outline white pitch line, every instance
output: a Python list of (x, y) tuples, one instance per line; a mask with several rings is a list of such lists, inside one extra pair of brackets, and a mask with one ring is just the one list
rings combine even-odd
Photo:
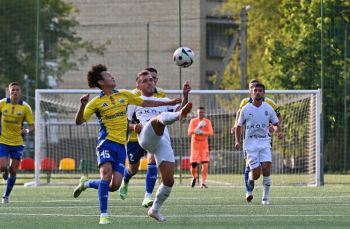
[[(97, 217), (100, 215), (82, 215), (60, 214), (51, 214), (43, 213), (45, 214), (24, 213), (0, 213), (0, 215), (13, 216), (43, 216), (64, 217)], [(268, 217), (272, 218), (273, 217), (350, 217), (350, 215), (349, 214), (339, 215), (324, 215), (326, 214), (318, 215), (281, 215), (276, 214), (274, 215), (254, 215), (254, 218), (259, 217)], [(210, 218), (208, 217), (216, 218), (237, 217), (235, 218), (242, 217), (250, 218), (253, 216), (249, 215), (242, 215), (228, 214), (212, 215), (208, 214), (205, 214), (201, 215), (190, 215), (191, 218)], [(110, 215), (111, 217), (122, 218), (147, 218), (147, 216), (133, 215)], [(189, 217), (188, 213), (185, 215), (167, 215), (168, 218), (178, 218)]]
[[(73, 199), (52, 200), (46, 200), (30, 201), (24, 200), (26, 201), (15, 201), (11, 200), (11, 203), (45, 203), (66, 202), (73, 202), (71, 203), (77, 202), (81, 202), (98, 201), (98, 199), (96, 198), (92, 198), (82, 199), (84, 198), (79, 199), (75, 199), (71, 198)], [(283, 197), (281, 196), (274, 196), (270, 198), (273, 199), (333, 199), (346, 198), (350, 198), (350, 196), (288, 196)], [(203, 197), (174, 197), (167, 199), (170, 200), (197, 200), (195, 199), (203, 200)], [(234, 197), (210, 197), (211, 200), (220, 199), (235, 199), (240, 196), (238, 195)], [(124, 201), (118, 198), (117, 199), (109, 198), (109, 201)], [(134, 200), (143, 200), (143, 198), (129, 198), (127, 199)]]
[[(245, 203), (247, 204), (229, 204), (225, 205), (213, 204), (185, 204), (187, 205), (181, 204), (172, 204), (172, 206), (176, 206), (197, 207), (231, 207), (229, 208), (236, 207), (263, 207), (265, 208), (270, 207), (268, 208), (277, 207), (313, 207), (312, 205), (308, 204), (271, 204), (268, 206), (264, 206), (260, 204), (249, 204)], [(98, 208), (99, 206), (97, 203), (96, 205), (84, 206), (9, 206), (3, 207), (5, 208), (0, 208), (0, 212), (2, 209), (4, 210), (15, 209), (76, 209), (74, 208), (83, 209)], [(339, 204), (331, 203), (326, 203), (322, 204), (317, 204), (317, 206), (350, 206), (350, 203), (337, 203)], [(135, 208), (141, 208), (141, 206), (139, 205), (126, 205), (128, 206), (122, 205), (113, 205), (109, 204), (110, 207)]]

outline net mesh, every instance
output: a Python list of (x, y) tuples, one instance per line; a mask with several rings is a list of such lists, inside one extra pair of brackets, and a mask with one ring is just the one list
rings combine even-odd
[[(80, 104), (79, 98), (84, 93), (71, 90), (53, 90), (40, 93), (38, 97), (40, 105), (40, 116), (36, 118), (37, 125), (41, 129), (37, 131), (39, 144), (36, 150), (37, 182), (42, 183), (76, 183), (76, 178), (83, 174), (98, 177), (98, 171), (95, 151), (97, 135), (99, 128), (98, 120), (94, 116), (89, 122), (81, 126), (76, 126), (74, 122), (75, 114)], [(206, 117), (211, 119), (215, 134), (209, 138), (210, 152), (209, 174), (207, 181), (208, 185), (222, 185), (239, 186), (243, 185), (243, 173), (245, 164), (242, 151), (234, 151), (234, 137), (230, 132), (241, 99), (247, 96), (247, 91), (193, 91), (189, 96), (195, 107), (184, 122), (177, 122), (169, 127), (172, 144), (176, 159), (176, 182), (189, 185), (191, 181), (189, 160), (190, 152), (190, 139), (187, 133), (189, 121), (196, 116), (196, 107), (205, 106)], [(267, 95), (281, 107), (285, 137), (282, 141), (273, 136), (273, 155), (272, 172), (275, 185), (315, 185), (317, 140), (317, 132), (316, 91), (308, 93), (302, 91), (288, 92), (276, 92), (270, 91)], [(167, 95), (171, 98), (182, 96), (179, 91), (167, 91)], [(84, 91), (90, 93), (92, 97), (97, 95), (98, 91)], [(142, 170), (137, 177), (141, 178), (145, 177)], [(139, 183), (144, 183), (144, 179), (139, 179)], [(73, 163), (69, 167), (69, 161)]]

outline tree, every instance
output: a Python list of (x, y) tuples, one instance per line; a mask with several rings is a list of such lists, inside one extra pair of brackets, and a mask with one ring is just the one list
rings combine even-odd
[(108, 42), (101, 44), (95, 44), (92, 42), (84, 41), (76, 34), (75, 27), (79, 24), (74, 16), (78, 12), (75, 8), (73, 4), (67, 3), (61, 0), (1, 0), (0, 6), (0, 85), (3, 89), (10, 81), (17, 81), (23, 84), (25, 73), (31, 81), (29, 94), (33, 96), (35, 87), (42, 88), (49, 88), (47, 76), (51, 75), (60, 80), (62, 75), (69, 70), (76, 68), (78, 64), (87, 60), (87, 53), (96, 53), (102, 55)]
[[(350, 39), (349, 23), (350, 15), (350, 2), (341, 0), (301, 0), (295, 1), (285, 0), (271, 1), (272, 14), (265, 10), (264, 4), (268, 5), (269, 1), (261, 0), (253, 3), (252, 9), (249, 13), (250, 22), (248, 29), (248, 39), (256, 39), (260, 44), (254, 46), (252, 42), (248, 42), (248, 48), (249, 58), (248, 65), (250, 77), (260, 79), (271, 89), (314, 89), (321, 88), (321, 73), (323, 82), (324, 146), (326, 165), (330, 170), (349, 170), (350, 157), (346, 156), (347, 142), (346, 136), (350, 136), (347, 126), (350, 120), (350, 108), (349, 104), (350, 98), (348, 86), (349, 76), (347, 65), (349, 67)], [(240, 1), (230, 0), (225, 7), (240, 6)], [(323, 2), (324, 19), (321, 18), (321, 2)], [(251, 56), (259, 57), (261, 62), (254, 60)], [(341, 158), (343, 162), (341, 163), (333, 158)], [(246, 5), (251, 1), (241, 1)], [(321, 43), (323, 43), (323, 49), (321, 53)], [(260, 7), (253, 5), (258, 3)], [(260, 31), (255, 29), (261, 27)]]
[[(248, 56), (248, 64), (247, 62), (248, 70), (247, 74), (248, 79), (262, 79), (262, 76), (265, 75), (271, 71), (271, 67), (263, 58), (266, 52), (267, 40), (270, 37), (275, 37), (279, 32), (279, 25), (280, 13), (278, 8), (281, 1), (279, 0), (274, 1), (266, 0), (253, 1), (251, 0), (229, 0), (223, 4), (222, 11), (231, 13), (237, 22), (241, 21), (238, 17), (239, 13), (243, 7), (250, 5), (251, 9), (248, 13), (248, 36), (247, 40)], [(240, 89), (239, 85), (239, 70), (233, 77), (231, 74), (230, 68), (239, 69), (239, 53), (237, 50), (225, 73), (223, 82), (220, 86), (224, 89)]]

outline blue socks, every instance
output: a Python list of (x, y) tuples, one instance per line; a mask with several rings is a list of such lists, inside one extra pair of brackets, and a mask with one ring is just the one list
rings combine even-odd
[(4, 196), (8, 197), (10, 194), (16, 181), (16, 176), (12, 177), (13, 176), (9, 176), (7, 182), (7, 184), (5, 192), (3, 196)]
[(101, 180), (90, 180), (86, 182), (84, 186), (87, 188), (91, 188), (98, 189), (98, 188), (100, 184)]
[(250, 168), (248, 164), (245, 168), (244, 175), (244, 179), (246, 192), (250, 192), (253, 190), (250, 190), (249, 181), (248, 183), (249, 177)]
[(152, 194), (152, 193), (154, 189), (157, 178), (157, 168), (156, 163), (149, 163), (147, 168), (146, 181), (146, 192), (150, 194)]
[(98, 195), (99, 199), (100, 211), (102, 213), (107, 213), (108, 201), (109, 183), (109, 182), (104, 180), (100, 180), (100, 183), (98, 189)]
[(123, 176), (124, 182), (128, 183), (130, 179), (131, 179), (133, 175), (132, 176), (127, 168), (126, 169), (125, 167)]

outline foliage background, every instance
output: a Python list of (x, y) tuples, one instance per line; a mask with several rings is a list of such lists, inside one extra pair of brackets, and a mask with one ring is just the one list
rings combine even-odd
[[(229, 0), (224, 4), (223, 11), (232, 11), (233, 16), (248, 4), (252, 7), (248, 14), (248, 79), (257, 78), (265, 83), (268, 89), (316, 89), (321, 88), (323, 92), (323, 128), (325, 171), (345, 172), (350, 170), (349, 130), (350, 112), (349, 103), (350, 99), (349, 84), (349, 76), (350, 32), (349, 28), (350, 10), (350, 2), (339, 0), (300, 0), (296, 1), (282, 0), (269, 1), (265, 0), (250, 1), (246, 0), (239, 1), (235, 0)], [(229, 68), (220, 87), (227, 89), (240, 89), (234, 85), (239, 85), (239, 76), (229, 74)], [(231, 67), (238, 68), (239, 64), (237, 56), (231, 63)]]

